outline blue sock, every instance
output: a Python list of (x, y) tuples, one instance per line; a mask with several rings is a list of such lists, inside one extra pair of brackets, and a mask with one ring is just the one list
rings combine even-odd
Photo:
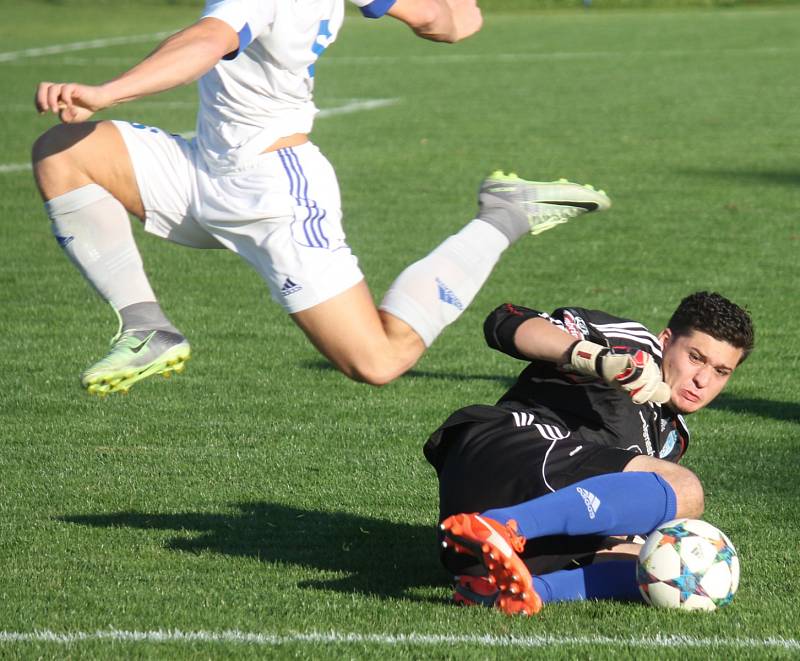
[(533, 576), (533, 586), (544, 602), (594, 600), (643, 601), (636, 579), (636, 560), (615, 560), (590, 565), (574, 569), (558, 571), (540, 576)]
[(516, 520), (520, 533), (529, 538), (551, 535), (615, 535), (648, 534), (661, 523), (676, 518), (676, 495), (668, 482), (656, 473), (636, 472), (621, 472), (595, 476), (535, 499), (509, 507), (487, 510), (484, 515), (504, 523), (510, 519)]

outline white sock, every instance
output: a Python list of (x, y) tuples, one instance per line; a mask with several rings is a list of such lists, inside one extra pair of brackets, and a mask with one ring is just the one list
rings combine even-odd
[(90, 184), (53, 198), (45, 203), (45, 209), (52, 222), (52, 231), (58, 242), (89, 283), (118, 311), (132, 304), (157, 301), (144, 271), (142, 260), (134, 240), (127, 212), (122, 204), (98, 184)]
[(424, 258), (406, 268), (391, 285), (379, 308), (406, 322), (422, 339), (426, 346), (430, 346), (443, 329), (457, 318), (471, 302), (488, 277), (503, 251), (511, 244), (504, 234), (484, 221), (476, 219), (465, 226), (461, 231), (447, 239)]

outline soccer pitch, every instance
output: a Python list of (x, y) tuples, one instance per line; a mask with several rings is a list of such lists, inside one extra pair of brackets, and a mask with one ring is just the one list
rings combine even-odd
[[(800, 8), (489, 13), (478, 37), (453, 47), (422, 42), (391, 22), (348, 18), (339, 38), (316, 65), (318, 120), (313, 137), (339, 172), (348, 238), (378, 299), (401, 269), (473, 217), (478, 183), (491, 169), (506, 168), (532, 179), (568, 178), (605, 188), (615, 207), (513, 245), (473, 304), (408, 375), (381, 390), (350, 382), (327, 366), (276, 305), (254, 271), (229, 253), (183, 249), (136, 231), (143, 258), (165, 310), (192, 342), (194, 356), (183, 376), (145, 380), (125, 396), (91, 399), (78, 386), (77, 373), (102, 354), (116, 329), (112, 315), (74, 270), (53, 240), (27, 165), (31, 142), (54, 121), (33, 112), (32, 96), (39, 80), (105, 81), (152, 50), (162, 34), (192, 21), (197, 9), (176, 6), (106, 9), (3, 0), (0, 159), (0, 356), (0, 658), (383, 658), (533, 656), (552, 658), (796, 658), (800, 653), (800, 556), (797, 475), (800, 464), (797, 334), (800, 272), (800, 124), (797, 62), (800, 55)], [(508, 300), (547, 311), (568, 304), (605, 309), (661, 328), (682, 296), (699, 289), (717, 290), (750, 309), (756, 324), (758, 347), (714, 405), (688, 419), (694, 437), (684, 464), (698, 473), (706, 486), (706, 519), (730, 535), (742, 559), (742, 584), (732, 606), (713, 614), (685, 614), (604, 602), (547, 606), (536, 618), (510, 618), (491, 610), (454, 608), (435, 544), (436, 479), (420, 452), (425, 439), (451, 411), (466, 404), (495, 402), (523, 365), (484, 346), (481, 327), (485, 314)], [(195, 89), (189, 87), (107, 111), (102, 117), (128, 119), (182, 133), (193, 130)]]

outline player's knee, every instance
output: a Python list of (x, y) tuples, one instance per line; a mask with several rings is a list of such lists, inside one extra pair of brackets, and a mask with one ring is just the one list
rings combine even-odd
[(639, 454), (626, 465), (625, 470), (652, 472), (657, 474), (668, 483), (674, 492), (676, 499), (676, 518), (700, 518), (704, 511), (704, 491), (701, 481), (691, 470), (671, 462)]
[(686, 475), (681, 478), (679, 489), (676, 493), (678, 497), (678, 507), (677, 516), (681, 517), (696, 518), (700, 518), (704, 512), (705, 507), (704, 496), (704, 490), (701, 481), (693, 472), (686, 470)]
[(373, 364), (353, 364), (341, 370), (353, 380), (377, 387), (387, 385), (400, 375), (398, 372), (386, 368), (386, 366)]
[(32, 147), (32, 166), (37, 183), (42, 193), (46, 194), (48, 188), (61, 179), (70, 176), (79, 165), (73, 153), (77, 144), (86, 138), (95, 129), (95, 124), (78, 124), (72, 125), (60, 124), (52, 127), (37, 138)]
[(333, 362), (337, 368), (347, 376), (355, 381), (378, 387), (389, 384), (406, 371), (407, 367), (398, 364), (387, 357), (373, 357), (361, 355), (346, 359), (342, 359)]
[(704, 491), (701, 481), (692, 471), (680, 466), (672, 466), (663, 476), (669, 483), (676, 495), (676, 518), (700, 518), (705, 510), (704, 497)]

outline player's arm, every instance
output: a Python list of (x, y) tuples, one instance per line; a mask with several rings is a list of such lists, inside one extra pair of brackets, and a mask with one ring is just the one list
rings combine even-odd
[(63, 83), (41, 82), (38, 87), (35, 101), (38, 112), (52, 112), (60, 115), (62, 121), (68, 123), (87, 120), (93, 113), (120, 103), (165, 91), (195, 81), (214, 67), (221, 58), (238, 48), (239, 36), (226, 22), (213, 18), (203, 18), (198, 22), (166, 39), (153, 52), (137, 65), (104, 84), (94, 86), (75, 83)]
[(396, 0), (387, 13), (406, 24), (419, 36), (428, 40), (452, 43), (465, 39), (478, 31), (482, 25), (482, 16), (476, 0)]
[(635, 403), (640, 404), (647, 402), (663, 403), (669, 400), (670, 394), (669, 386), (663, 382), (660, 368), (651, 354), (640, 349), (624, 347), (610, 348), (607, 344), (594, 341), (578, 330), (577, 337), (555, 325), (538, 311), (507, 304), (496, 308), (485, 321), (484, 332), (488, 345), (517, 358), (555, 363), (564, 371), (600, 378), (609, 384), (628, 392)]
[(549, 320), (547, 316), (536, 310), (510, 304), (504, 304), (493, 310), (484, 322), (484, 332), (487, 344), (491, 347), (509, 355), (523, 360), (548, 362), (560, 365), (569, 362), (571, 349), (577, 339)]

